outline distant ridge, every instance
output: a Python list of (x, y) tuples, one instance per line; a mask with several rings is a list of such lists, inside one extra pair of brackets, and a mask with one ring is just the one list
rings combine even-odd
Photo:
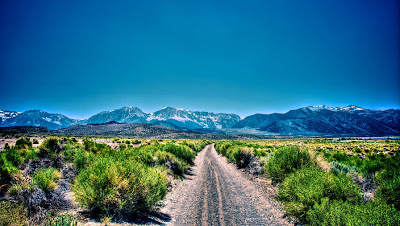
[(96, 124), (82, 125), (74, 125), (70, 127), (62, 129), (52, 131), (53, 134), (67, 135), (80, 136), (98, 136), (113, 137), (117, 136), (122, 137), (138, 137), (142, 138), (165, 139), (243, 139), (258, 138), (260, 137), (249, 135), (232, 135), (214, 134), (208, 133), (206, 134), (188, 131), (183, 131), (170, 128), (164, 126), (148, 124), (149, 123), (116, 123), (111, 123)]
[(327, 134), (350, 135), (375, 135), (379, 136), (392, 135), (400, 135), (400, 110), (396, 109), (382, 110), (371, 110), (351, 105), (344, 107), (328, 107), (324, 105), (318, 106), (310, 106), (288, 111), (287, 113), (259, 114), (252, 115), (245, 118), (233, 126), (232, 128), (240, 129), (249, 128), (277, 134), (290, 135), (322, 135)]
[(136, 107), (127, 107), (98, 113), (85, 120), (72, 119), (60, 114), (53, 114), (38, 110), (32, 110), (20, 113), (13, 111), (0, 111), (0, 127), (27, 126), (41, 126), (53, 130), (68, 128), (77, 125), (114, 125), (136, 123), (142, 123), (181, 131), (202, 133), (225, 134), (287, 135), (302, 135), (306, 136), (323, 135), (350, 135), (373, 136), (400, 136), (400, 109), (372, 110), (352, 105), (341, 107), (331, 107), (323, 105), (317, 105), (291, 110), (285, 113), (255, 114), (242, 119), (238, 115), (234, 114), (193, 111), (168, 107), (152, 113), (146, 113)]

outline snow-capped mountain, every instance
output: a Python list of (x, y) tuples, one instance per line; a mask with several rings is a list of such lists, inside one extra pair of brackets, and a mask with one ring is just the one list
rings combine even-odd
[(13, 111), (8, 111), (0, 110), (0, 124), (5, 121), (9, 119), (13, 118), (19, 115), (21, 113)]
[(240, 129), (245, 128), (250, 128), (273, 133), (284, 134), (347, 134), (370, 135), (400, 135), (400, 129), (399, 122), (400, 114), (400, 110), (393, 109), (382, 111), (371, 110), (352, 105), (344, 107), (329, 107), (322, 105), (317, 106), (311, 106), (289, 111), (283, 114), (273, 113), (275, 114), (257, 114), (249, 116), (242, 120), (232, 127)]
[(102, 123), (113, 121), (124, 123), (131, 123), (146, 122), (157, 125), (163, 125), (171, 128), (187, 130), (200, 129), (208, 129), (215, 130), (223, 128), (228, 128), (240, 121), (240, 116), (233, 114), (203, 112), (193, 112), (189, 110), (181, 109), (176, 109), (171, 107), (167, 107), (153, 113), (145, 113), (138, 108), (134, 107), (123, 107), (125, 108), (102, 112), (93, 116), (88, 119), (88, 124)]
[(22, 113), (7, 111), (0, 111), (0, 127), (21, 126), (42, 126), (53, 130), (67, 127), (78, 124), (101, 124), (113, 121), (121, 123), (146, 123), (164, 126), (179, 130), (213, 133), (236, 133), (298, 135), (322, 135), (326, 134), (337, 135), (400, 135), (400, 109), (378, 110), (374, 110), (358, 107), (353, 105), (342, 107), (331, 107), (323, 105), (318, 106), (310, 106), (288, 111), (287, 113), (259, 114), (255, 114), (247, 117), (241, 120), (239, 116), (235, 114), (216, 113), (208, 112), (193, 111), (168, 107), (152, 113), (146, 113), (136, 107), (126, 107), (114, 110), (101, 112), (93, 116), (86, 120), (72, 119), (60, 114), (53, 114), (38, 110), (27, 111)]
[(54, 129), (65, 128), (77, 124), (85, 124), (87, 120), (72, 119), (60, 114), (55, 114), (49, 113), (39, 110), (30, 110), (19, 114), (16, 116), (5, 121), (1, 125), (2, 127), (19, 126), (43, 126), (53, 130)]
[(92, 116), (88, 119), (88, 124), (98, 124), (113, 121), (124, 123), (133, 123), (146, 122), (148, 115), (138, 108), (137, 107), (133, 107), (129, 106), (131, 107), (125, 107), (118, 109), (109, 111), (105, 111)]
[(216, 130), (224, 128), (229, 128), (235, 124), (240, 121), (240, 117), (235, 114), (231, 114), (219, 113), (191, 111), (183, 109), (178, 109), (167, 107), (153, 113), (149, 115), (148, 119), (147, 119), (150, 123), (158, 121), (163, 121), (171, 123), (177, 126), (182, 128), (195, 129), (207, 129)]

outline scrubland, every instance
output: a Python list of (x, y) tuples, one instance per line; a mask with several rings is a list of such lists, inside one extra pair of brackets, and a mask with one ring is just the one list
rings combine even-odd
[(245, 168), (254, 174), (261, 174), (271, 179), (272, 183), (279, 187), (275, 199), (281, 202), (288, 215), (300, 223), (314, 225), (400, 225), (400, 144), (398, 140), (375, 141), (371, 140), (346, 140), (304, 139), (300, 140), (235, 141), (220, 141), (215, 143), (216, 150), (240, 168)]
[(0, 225), (76, 225), (88, 218), (96, 219), (101, 222), (132, 222), (145, 217), (157, 210), (157, 203), (164, 198), (171, 187), (172, 181), (181, 179), (193, 164), (196, 156), (207, 144), (215, 143), (215, 149), (238, 167), (246, 170), (250, 173), (268, 178), (277, 189), (275, 199), (282, 203), (287, 215), (295, 221), (308, 225), (400, 225), (400, 140), (371, 140), (305, 139), (235, 141), (129, 139), (94, 139), (67, 137), (54, 137), (38, 138), (20, 137), (12, 145), (4, 144), (4, 150), (0, 151)]
[(50, 137), (43, 140), (39, 146), (33, 147), (32, 140), (23, 136), (12, 146), (6, 144), (4, 150), (0, 152), (0, 182), (1, 186), (0, 225), (77, 225), (84, 215), (105, 222), (130, 222), (144, 217), (154, 211), (156, 203), (164, 198), (171, 185), (171, 181), (182, 177), (193, 163), (195, 156), (210, 141), (192, 140), (152, 140), (130, 139), (112, 139), (115, 149), (104, 143), (99, 143), (89, 139), (78, 140), (72, 137)]

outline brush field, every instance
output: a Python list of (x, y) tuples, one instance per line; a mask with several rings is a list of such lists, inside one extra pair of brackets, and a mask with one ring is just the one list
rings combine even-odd
[(4, 146), (0, 153), (0, 186), (1, 190), (0, 213), (0, 225), (75, 225), (84, 223), (89, 219), (94, 219), (99, 222), (137, 222), (157, 212), (157, 205), (173, 187), (175, 180), (183, 180), (194, 162), (197, 155), (208, 144), (215, 143), (216, 151), (238, 167), (251, 174), (268, 178), (272, 186), (277, 186), (276, 200), (281, 202), (286, 213), (293, 221), (313, 225), (356, 225), (363, 224), (386, 225), (400, 225), (400, 141), (395, 139), (279, 139), (242, 141), (178, 140), (110, 138), (90, 138), (34, 136), (1, 137)]

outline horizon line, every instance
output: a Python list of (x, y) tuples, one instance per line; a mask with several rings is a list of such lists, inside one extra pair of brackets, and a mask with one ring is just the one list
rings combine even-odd
[(159, 110), (151, 112), (146, 112), (142, 110), (142, 108), (135, 106), (126, 106), (118, 108), (111, 110), (107, 110), (101, 111), (85, 118), (84, 117), (68, 116), (71, 114), (65, 113), (52, 113), (54, 112), (38, 109), (34, 109), (22, 111), (12, 111), (0, 109), (0, 111), (3, 111), (16, 112), (20, 114), (29, 111), (41, 111), (52, 114), (60, 114), (72, 119), (86, 120), (95, 115), (100, 113), (114, 111), (119, 109), (132, 107), (133, 108), (137, 108), (143, 112), (143, 113), (150, 114), (168, 108), (172, 108), (178, 110), (185, 110), (193, 112), (207, 112), (217, 114), (233, 114), (237, 115), (242, 119), (246, 118), (246, 117), (258, 114), (283, 114), (287, 113), (292, 110), (297, 110), (302, 108), (313, 107), (322, 107), (324, 106), (330, 108), (348, 107), (352, 106), (361, 108), (369, 110), (383, 111), (388, 110), (396, 110), (400, 109), (400, 107), (378, 108), (368, 108), (362, 107), (352, 104), (341, 106), (337, 106), (333, 107), (328, 105), (321, 104), (319, 105), (310, 105), (299, 107), (292, 108), (288, 110), (286, 110), (275, 112), (271, 111), (262, 113), (258, 112), (243, 116), (236, 113), (216, 112), (212, 111), (198, 110), (193, 110), (168, 106), (159, 109)]

